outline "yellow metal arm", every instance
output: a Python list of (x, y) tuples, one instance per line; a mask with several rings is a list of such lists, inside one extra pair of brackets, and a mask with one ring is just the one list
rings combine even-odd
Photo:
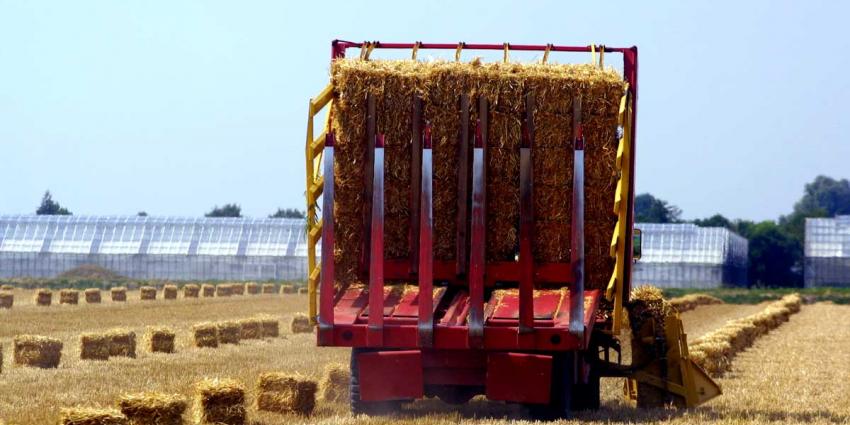
[(319, 198), (322, 194), (324, 177), (320, 174), (324, 139), (330, 127), (330, 112), (328, 113), (323, 132), (318, 137), (314, 137), (314, 119), (325, 107), (332, 108), (333, 85), (329, 84), (316, 98), (310, 100), (308, 108), (308, 119), (305, 149), (306, 165), (307, 232), (308, 280), (309, 317), (314, 324), (318, 313), (317, 302), (317, 293), (320, 265), (316, 257), (316, 247), (320, 240), (322, 223), (318, 218), (318, 206)]

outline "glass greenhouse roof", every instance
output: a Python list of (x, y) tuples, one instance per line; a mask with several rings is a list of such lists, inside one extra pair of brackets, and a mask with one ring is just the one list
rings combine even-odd
[(0, 215), (0, 252), (32, 252), (88, 254), (163, 254), (186, 255), (306, 256), (305, 223), (303, 219), (207, 218), (117, 216), (50, 216), (28, 215)]
[(804, 248), (806, 257), (850, 257), (850, 216), (846, 215), (833, 218), (807, 218), (805, 224), (805, 239)]
[(674, 224), (636, 223), (634, 227), (642, 230), (642, 263), (687, 263), (710, 264), (734, 264), (739, 265), (747, 263), (748, 249), (748, 241), (739, 235), (725, 228), (717, 227), (700, 227), (693, 224), (682, 223)]

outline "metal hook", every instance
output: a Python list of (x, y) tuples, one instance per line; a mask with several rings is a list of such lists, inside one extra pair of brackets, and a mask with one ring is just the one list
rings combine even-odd
[(421, 44), (421, 41), (416, 41), (413, 46), (411, 59), (415, 61), (416, 59), (417, 61), (417, 56), (418, 50)]
[(504, 48), (503, 61), (506, 65), (509, 61), (509, 47), (510, 47), (509, 43), (504, 43)]
[(599, 52), (599, 63), (600, 69), (604, 69), (604, 61), (605, 45), (600, 45)]
[(461, 51), (465, 45), (465, 43), (463, 42), (459, 42), (457, 46), (455, 56), (455, 60), (456, 62), (460, 62), (460, 59)]
[(546, 45), (546, 46), (542, 60), (542, 64), (546, 64), (547, 63), (549, 54), (553, 45), (550, 43)]

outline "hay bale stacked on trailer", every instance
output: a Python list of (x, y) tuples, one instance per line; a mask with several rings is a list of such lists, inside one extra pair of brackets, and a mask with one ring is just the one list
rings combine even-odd
[(247, 414), (245, 407), (245, 389), (241, 383), (232, 379), (206, 379), (196, 384), (195, 391), (194, 414), (196, 423), (203, 424), (219, 424), (240, 425), (245, 423)]
[(28, 366), (42, 368), (55, 368), (59, 365), (63, 343), (57, 339), (43, 336), (25, 335), (17, 335), (13, 341), (13, 363), (17, 365)]
[(131, 424), (136, 425), (180, 425), (183, 423), (182, 416), (187, 407), (187, 402), (182, 396), (174, 394), (166, 394), (154, 392), (146, 392), (137, 394), (125, 394), (118, 400), (118, 405), (122, 413), (129, 419)]
[(114, 287), (110, 289), (111, 300), (114, 302), (127, 302), (127, 287)]

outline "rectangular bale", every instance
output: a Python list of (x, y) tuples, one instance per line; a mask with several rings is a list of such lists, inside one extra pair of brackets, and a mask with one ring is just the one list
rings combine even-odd
[(14, 297), (13, 293), (9, 292), (0, 292), (0, 309), (12, 309), (14, 302)]
[(283, 294), (295, 294), (297, 291), (294, 285), (290, 284), (282, 284), (280, 288), (280, 293)]
[(218, 284), (220, 285), (216, 285), (216, 297), (228, 297), (232, 295), (232, 286), (229, 284)]
[(78, 304), (79, 300), (79, 291), (74, 289), (61, 289), (60, 292), (60, 304), (70, 305), (74, 305)]
[(262, 324), (261, 320), (256, 318), (250, 319), (244, 319), (239, 321), (240, 327), (240, 338), (244, 340), (251, 339), (261, 339), (263, 336), (262, 328)]
[(59, 425), (129, 425), (128, 419), (119, 412), (112, 409), (107, 409), (87, 407), (75, 407), (71, 408), (63, 408), (60, 410)]
[(265, 373), (259, 376), (256, 389), (257, 395), (256, 402), (258, 410), (279, 413), (292, 413), (306, 416), (312, 414), (315, 406), (317, 386), (316, 382), (310, 379), (299, 376), (282, 373)]
[(193, 333), (194, 343), (196, 347), (206, 347), (213, 348), (218, 347), (219, 343), (218, 327), (215, 323), (203, 322), (205, 323), (200, 323), (193, 326)]
[(175, 351), (175, 340), (176, 334), (172, 329), (165, 327), (149, 327), (146, 332), (146, 339), (148, 343), (149, 352), (172, 353)]
[(63, 343), (57, 339), (43, 336), (27, 335), (17, 335), (13, 341), (13, 363), (17, 365), (28, 366), (42, 368), (55, 368), (59, 365)]
[(168, 300), (172, 300), (177, 299), (178, 293), (178, 287), (174, 285), (165, 285), (163, 288), (163, 298)]
[(291, 333), (312, 333), (314, 328), (308, 316), (302, 313), (296, 313), (293, 318), (291, 324)]
[(123, 287), (114, 287), (110, 289), (111, 300), (114, 302), (127, 302), (127, 288)]
[(125, 329), (111, 329), (106, 334), (109, 339), (109, 356), (116, 356), (134, 358), (136, 357), (136, 336), (135, 332)]
[(240, 340), (241, 326), (238, 321), (226, 321), (222, 322), (218, 322), (216, 325), (218, 329), (218, 336), (220, 344), (238, 344)]
[(215, 294), (216, 289), (214, 285), (208, 284), (204, 284), (201, 288), (203, 298), (204, 297), (213, 297)]
[(279, 337), (279, 322), (277, 318), (270, 316), (260, 316), (259, 319), (261, 323), (262, 333), (262, 338), (275, 338)]
[(12, 291), (16, 288), (12, 285), (6, 284), (2, 284), (4, 285), (0, 285), (0, 291)]
[(38, 289), (34, 295), (34, 301), (37, 306), (50, 306), (52, 303), (52, 291), (45, 289)]
[(140, 300), (156, 300), (157, 296), (157, 291), (155, 287), (151, 286), (142, 286), (140, 289)]
[(231, 291), (233, 295), (244, 295), (245, 291), (245, 285), (240, 283), (232, 283), (231, 286)]
[(338, 403), (347, 402), (349, 399), (350, 371), (348, 366), (337, 363), (326, 365), (319, 386), (321, 397), (325, 402)]
[(84, 295), (86, 303), (90, 304), (94, 304), (101, 303), (101, 290), (98, 288), (89, 288), (84, 291)]
[(304, 295), (309, 294), (309, 289), (306, 287), (300, 287), (302, 288), (298, 288), (298, 294), (300, 295)]
[(194, 414), (196, 423), (203, 424), (214, 424), (241, 425), (245, 423), (247, 414), (245, 407), (245, 389), (241, 383), (232, 379), (205, 379), (197, 384), (195, 388)]
[(276, 288), (274, 284), (263, 284), (262, 287), (262, 293), (265, 294), (275, 294), (276, 292)]
[(255, 295), (260, 294), (261, 290), (261, 286), (258, 284), (254, 282), (250, 282), (245, 285), (246, 292), (250, 295)]
[(187, 284), (183, 286), (183, 294), (184, 298), (199, 298), (200, 286), (196, 284)]
[(110, 353), (110, 339), (106, 334), (92, 333), (85, 333), (80, 335), (80, 359), (85, 360), (108, 360)]
[(155, 392), (146, 392), (137, 394), (126, 394), (120, 397), (118, 401), (118, 405), (121, 411), (128, 419), (132, 425), (181, 425), (183, 422), (182, 416), (187, 407), (187, 402), (181, 395), (173, 394), (167, 394)]

